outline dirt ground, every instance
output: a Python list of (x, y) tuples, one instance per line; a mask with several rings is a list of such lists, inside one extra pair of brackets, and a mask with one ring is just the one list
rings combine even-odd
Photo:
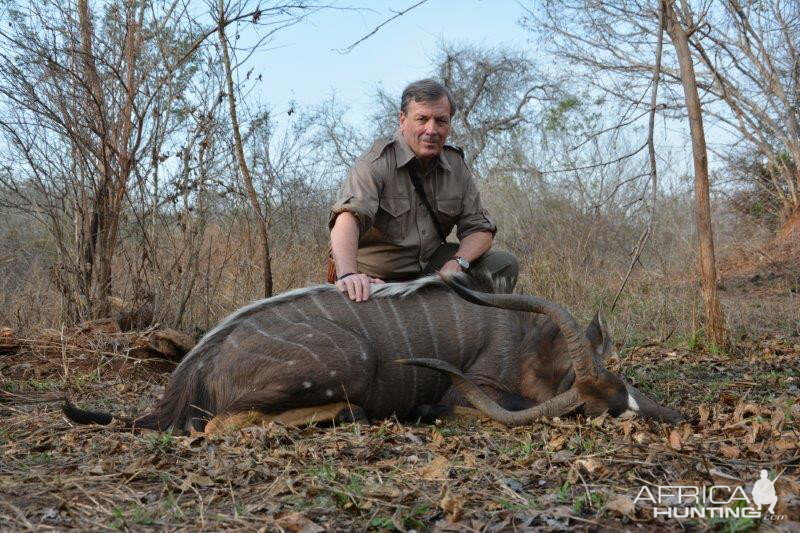
[[(731, 352), (705, 348), (698, 339), (669, 340), (626, 347), (610, 366), (649, 394), (680, 410), (687, 420), (676, 428), (635, 419), (557, 419), (511, 430), (482, 419), (419, 425), (389, 420), (369, 425), (349, 424), (331, 428), (268, 426), (212, 437), (72, 425), (60, 414), (59, 403), (66, 392), (82, 406), (122, 414), (142, 413), (160, 395), (173, 364), (127, 357), (130, 334), (27, 339), (18, 352), (0, 357), (0, 530), (199, 530), (231, 529), (306, 532), (330, 530), (431, 530), (435, 531), (590, 530), (800, 530), (800, 336), (775, 334), (767, 328), (762, 336), (738, 336)], [(743, 486), (748, 497), (763, 468), (776, 480), (778, 522), (751, 518), (653, 518), (652, 505), (637, 497), (644, 485)], [(771, 280), (746, 273), (728, 283), (727, 292), (742, 302), (748, 293), (769, 297), (762, 284)], [(776, 300), (797, 304), (797, 297), (779, 290)]]

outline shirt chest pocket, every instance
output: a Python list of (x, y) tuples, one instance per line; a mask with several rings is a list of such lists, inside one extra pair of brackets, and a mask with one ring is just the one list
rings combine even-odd
[(378, 211), (375, 216), (374, 227), (384, 235), (388, 240), (396, 242), (402, 241), (405, 237), (408, 231), (410, 210), (410, 203), (408, 197), (389, 197), (381, 198)]
[(445, 228), (445, 229), (450, 228), (456, 223), (461, 213), (462, 207), (462, 203), (461, 198), (455, 197), (457, 198), (437, 198), (436, 202), (437, 216), (440, 222)]

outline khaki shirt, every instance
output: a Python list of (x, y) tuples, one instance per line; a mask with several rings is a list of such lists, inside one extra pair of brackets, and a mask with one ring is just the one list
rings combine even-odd
[[(408, 174), (408, 165), (416, 157), (398, 130), (392, 138), (378, 139), (370, 149), (356, 160), (344, 183), (338, 200), (331, 209), (329, 228), (333, 227), (337, 215), (346, 210), (358, 218), (359, 233), (358, 268), (360, 272), (385, 280), (405, 278), (420, 274), (441, 242), (431, 215), (415, 191)], [(479, 194), (460, 149), (445, 145), (442, 151), (420, 176), (426, 195), (446, 235), (456, 226), (458, 239), (479, 231), (496, 232), (496, 227), (481, 203)]]

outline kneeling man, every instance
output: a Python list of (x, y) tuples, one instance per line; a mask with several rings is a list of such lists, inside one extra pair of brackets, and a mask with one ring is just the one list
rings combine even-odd
[[(514, 256), (506, 252), (490, 250), (496, 227), (481, 203), (478, 191), (460, 149), (445, 144), (456, 108), (450, 92), (436, 81), (427, 79), (411, 83), (402, 93), (398, 131), (390, 138), (378, 139), (369, 150), (357, 159), (343, 185), (339, 199), (332, 208), (330, 220), (332, 256), (335, 264), (335, 281), (338, 287), (356, 302), (369, 299), (371, 284), (392, 281), (406, 281), (438, 271), (451, 272), (480, 268), (507, 280), (509, 291), (515, 286), (519, 264)], [(455, 225), (459, 243), (447, 243), (445, 239)]]

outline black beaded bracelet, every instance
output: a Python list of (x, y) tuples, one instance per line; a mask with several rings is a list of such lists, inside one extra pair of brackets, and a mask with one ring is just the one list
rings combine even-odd
[(337, 277), (337, 281), (339, 281), (349, 276), (351, 276), (357, 274), (356, 272), (350, 272)]

